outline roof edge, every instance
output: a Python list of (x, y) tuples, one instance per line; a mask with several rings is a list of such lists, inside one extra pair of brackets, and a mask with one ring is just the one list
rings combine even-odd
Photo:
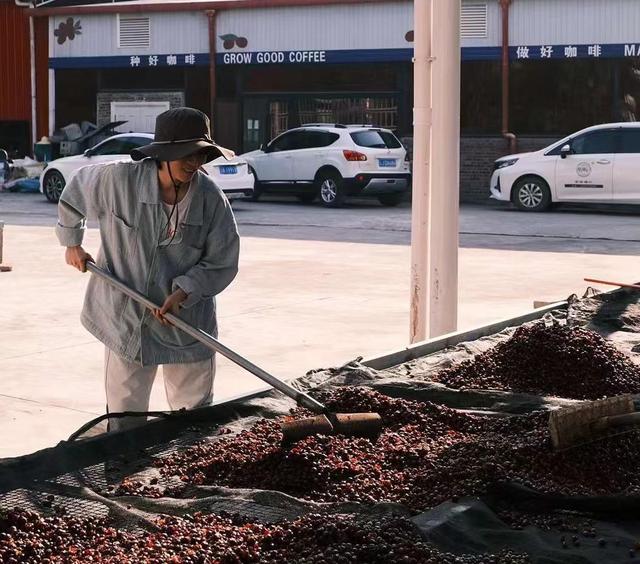
[(352, 4), (370, 4), (394, 2), (405, 2), (410, 0), (212, 0), (197, 2), (180, 1), (161, 3), (129, 2), (121, 2), (106, 4), (83, 5), (42, 8), (32, 8), (25, 10), (29, 16), (42, 17), (61, 15), (74, 15), (124, 13), (142, 13), (221, 10), (290, 7), (301, 7)]

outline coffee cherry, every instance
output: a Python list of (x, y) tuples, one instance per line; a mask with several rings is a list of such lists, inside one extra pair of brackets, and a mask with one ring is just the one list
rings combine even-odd
[(182, 517), (165, 516), (157, 520), (158, 532), (138, 534), (114, 528), (113, 524), (104, 519), (42, 518), (35, 513), (16, 510), (0, 520), (0, 530), (4, 530), (8, 522), (22, 523), (12, 534), (0, 533), (0, 561), (4, 563), (39, 564), (77, 564), (92, 563), (105, 564), (170, 563), (195, 564), (220, 562), (277, 564), (288, 562), (307, 564), (354, 562), (385, 564), (390, 561), (411, 564), (526, 564), (527, 558), (506, 550), (496, 555), (456, 556), (442, 552), (424, 542), (416, 526), (404, 518), (388, 517), (373, 521), (357, 519), (349, 515), (332, 515), (310, 514), (295, 520), (269, 524), (256, 523), (238, 515), (211, 515), (200, 513)]
[(597, 333), (587, 329), (558, 325), (547, 328), (543, 322), (519, 327), (510, 338), (474, 358), (429, 376), (433, 380), (441, 382), (452, 388), (461, 389), (483, 388), (579, 399), (594, 399), (626, 393), (640, 393), (640, 368), (612, 344)]

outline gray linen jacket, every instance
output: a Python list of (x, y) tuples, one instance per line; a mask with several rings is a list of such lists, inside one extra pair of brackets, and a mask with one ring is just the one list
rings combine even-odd
[[(56, 232), (61, 245), (68, 247), (82, 244), (87, 219), (98, 219), (102, 245), (96, 260), (97, 265), (109, 271), (125, 283), (161, 305), (169, 294), (180, 287), (189, 295), (178, 313), (186, 322), (216, 336), (217, 330), (215, 296), (231, 283), (238, 271), (239, 239), (236, 223), (229, 203), (222, 192), (207, 175), (199, 171), (193, 177), (191, 189), (195, 189), (186, 219), (180, 218), (182, 239), (168, 246), (159, 246), (167, 220), (160, 197), (156, 163), (149, 158), (138, 162), (121, 162), (85, 167), (77, 172), (62, 193), (58, 207), (58, 221)], [(213, 356), (212, 351), (174, 327), (164, 327), (145, 308), (93, 275), (88, 284), (81, 320), (86, 329), (122, 358), (144, 365), (196, 362)]]

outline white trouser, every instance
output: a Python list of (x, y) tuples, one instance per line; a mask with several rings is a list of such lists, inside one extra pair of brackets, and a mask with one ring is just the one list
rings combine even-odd
[[(108, 348), (105, 348), (105, 384), (108, 413), (127, 411), (148, 411), (150, 396), (158, 365), (144, 366), (124, 360)], [(215, 357), (201, 361), (189, 363), (163, 365), (163, 376), (167, 400), (171, 410), (188, 409), (210, 404), (213, 396), (213, 384), (215, 373)], [(131, 417), (109, 419), (109, 430), (114, 431), (135, 427), (145, 422), (145, 417)]]

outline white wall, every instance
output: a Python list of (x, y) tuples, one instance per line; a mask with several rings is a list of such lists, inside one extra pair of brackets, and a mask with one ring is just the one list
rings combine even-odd
[(183, 12), (179, 13), (150, 13), (150, 48), (118, 48), (117, 33), (117, 14), (105, 14), (73, 16), (74, 20), (80, 22), (82, 34), (59, 45), (53, 31), (70, 16), (55, 17), (50, 25), (50, 41), (52, 57), (75, 57), (136, 55), (199, 53), (208, 52), (209, 37), (208, 32), (208, 17), (202, 12)]
[[(321, 50), (411, 49), (412, 44), (405, 39), (406, 33), (413, 29), (413, 2), (407, 1), (357, 5), (352, 4), (310, 7), (297, 7), (244, 10), (220, 10), (217, 19), (217, 52)], [(178, 12), (166, 14), (151, 12), (151, 44), (148, 49), (132, 48), (117, 48), (117, 15), (112, 14), (54, 17), (50, 23), (51, 57), (76, 57), (196, 53), (209, 52), (208, 17), (202, 12)], [(463, 40), (462, 46), (491, 46), (500, 44), (500, 14), (497, 0), (488, 0), (488, 37)], [(59, 46), (52, 32), (69, 17), (73, 17), (75, 22), (80, 22), (83, 33)], [(220, 35), (231, 34), (248, 39), (247, 48), (225, 49)], [(467, 0), (474, 3), (483, 0)]]
[(614, 44), (627, 43), (640, 43), (640, 0), (515, 0), (511, 6), (510, 33), (510, 45), (577, 44), (610, 43)]
[[(413, 45), (405, 40), (405, 34), (413, 28), (413, 2), (407, 1), (358, 5), (350, 4), (342, 5), (219, 11), (217, 25), (217, 52), (324, 50), (410, 49)], [(640, 43), (640, 0), (515, 0), (511, 6), (510, 31), (510, 45), (617, 43)], [(175, 13), (151, 13), (151, 46), (147, 49), (117, 48), (117, 18), (116, 14), (73, 16), (82, 25), (82, 34), (59, 46), (52, 32), (69, 16), (52, 18), (50, 26), (51, 56), (60, 57), (205, 53), (209, 52), (208, 19), (204, 12), (179, 12)], [(501, 23), (500, 8), (497, 0), (486, 0), (488, 8), (488, 32), (486, 38), (462, 39), (462, 47), (500, 46), (501, 42)], [(220, 35), (231, 34), (248, 39), (246, 48), (225, 49)], [(463, 0), (464, 4), (482, 0)]]

